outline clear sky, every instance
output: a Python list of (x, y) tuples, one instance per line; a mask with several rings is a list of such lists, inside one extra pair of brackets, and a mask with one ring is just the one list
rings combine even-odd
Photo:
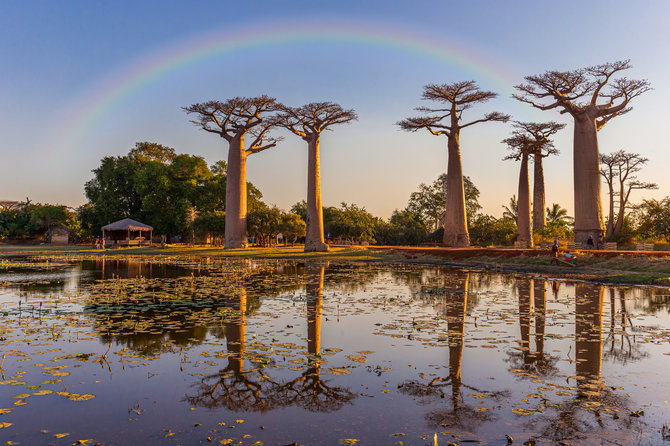
[[(465, 113), (467, 122), (489, 111), (505, 112), (520, 120), (570, 122), (556, 111), (541, 112), (510, 98), (515, 83), (548, 69), (566, 70), (628, 58), (634, 67), (625, 74), (630, 78), (647, 78), (655, 89), (633, 101), (634, 111), (609, 123), (599, 134), (601, 154), (622, 149), (643, 154), (651, 160), (639, 178), (658, 183), (660, 190), (634, 194), (632, 200), (670, 195), (670, 149), (664, 130), (668, 125), (669, 82), (670, 3), (653, 1), (415, 1), (411, 2), (346, 0), (335, 2), (294, 1), (216, 2), (115, 1), (98, 2), (72, 0), (67, 2), (0, 2), (0, 199), (56, 203), (78, 206), (86, 201), (82, 189), (103, 156), (126, 154), (137, 141), (154, 141), (206, 159), (209, 164), (226, 157), (226, 141), (195, 128), (180, 107), (207, 100), (268, 94), (291, 106), (317, 101), (332, 101), (359, 112), (359, 121), (321, 136), (323, 204), (353, 202), (384, 218), (405, 205), (410, 193), (446, 171), (446, 138), (420, 133), (402, 133), (394, 122), (415, 115), (423, 85), (474, 79), (483, 88), (498, 92), (500, 97)], [(479, 189), (485, 212), (498, 216), (517, 187), (518, 163), (500, 160), (506, 155), (501, 140), (509, 135), (510, 124), (488, 123), (466, 128), (460, 137), (464, 171)], [(248, 179), (263, 191), (265, 201), (286, 209), (306, 196), (307, 145), (288, 133), (278, 147), (248, 158)], [(572, 124), (555, 137), (560, 156), (546, 159), (547, 203), (557, 202), (572, 211)]]

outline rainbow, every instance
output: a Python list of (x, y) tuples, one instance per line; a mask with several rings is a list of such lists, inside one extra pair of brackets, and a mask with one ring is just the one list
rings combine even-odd
[(504, 66), (468, 48), (460, 46), (436, 36), (397, 26), (382, 25), (378, 23), (292, 22), (281, 21), (260, 23), (233, 30), (219, 30), (202, 34), (184, 42), (171, 45), (148, 56), (144, 56), (137, 61), (111, 75), (95, 87), (64, 114), (67, 123), (59, 127), (59, 134), (49, 140), (56, 142), (55, 154), (75, 150), (78, 141), (95, 128), (96, 124), (110, 111), (144, 87), (176, 71), (212, 58), (259, 47), (285, 45), (316, 41), (344, 43), (382, 47), (421, 55), (458, 68), (471, 74), (474, 79), (496, 88), (498, 92), (509, 92), (519, 78)]

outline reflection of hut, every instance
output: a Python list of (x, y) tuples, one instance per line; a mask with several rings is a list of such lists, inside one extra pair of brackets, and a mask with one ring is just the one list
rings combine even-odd
[(153, 227), (129, 218), (125, 218), (102, 227), (103, 237), (108, 243), (118, 246), (138, 246), (151, 245), (151, 240)]
[(64, 225), (60, 224), (55, 225), (51, 225), (45, 234), (46, 239), (48, 243), (56, 245), (68, 245), (72, 231)]

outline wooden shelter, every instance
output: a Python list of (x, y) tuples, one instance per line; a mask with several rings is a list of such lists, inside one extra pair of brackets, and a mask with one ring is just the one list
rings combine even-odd
[(152, 235), (153, 227), (129, 218), (125, 218), (102, 227), (103, 237), (106, 246), (110, 247), (117, 246), (151, 246)]

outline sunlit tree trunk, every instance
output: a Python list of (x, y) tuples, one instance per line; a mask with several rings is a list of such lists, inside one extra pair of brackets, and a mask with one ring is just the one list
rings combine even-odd
[(309, 263), (305, 265), (306, 285), (307, 303), (308, 335), (308, 352), (312, 355), (316, 355), (320, 354), (321, 340), (321, 331), (322, 309), (324, 278), (325, 268), (325, 264), (311, 264)]
[(609, 195), (609, 211), (608, 215), (609, 215), (607, 224), (606, 229), (606, 236), (608, 237), (612, 235), (614, 228), (614, 193), (612, 184), (608, 181)]
[(232, 321), (225, 323), (226, 335), (227, 351), (233, 354), (228, 357), (228, 369), (240, 374), (244, 372), (244, 356), (246, 352), (246, 320), (247, 302), (246, 289), (241, 289), (237, 297), (238, 301), (235, 309), (239, 312), (239, 317)]
[(590, 235), (597, 241), (603, 236), (602, 208), (600, 192), (601, 191), (599, 155), (596, 124), (595, 118), (586, 113), (575, 116), (574, 122), (574, 152), (573, 169), (574, 173), (575, 243), (585, 243)]
[(531, 364), (533, 359), (530, 353), (530, 342), (531, 324), (532, 304), (531, 295), (532, 283), (532, 279), (520, 279), (517, 284), (518, 290), (519, 307), (520, 343), (524, 364)]
[(534, 156), (534, 177), (533, 200), (533, 213), (532, 218), (533, 226), (533, 230), (536, 230), (544, 228), (546, 224), (545, 197), (545, 190), (543, 164), (543, 159), (542, 154), (535, 153)]
[(602, 361), (602, 349), (603, 341), (602, 337), (603, 327), (604, 287), (600, 285), (577, 283), (575, 287), (575, 340), (576, 362), (576, 372), (579, 387), (591, 391), (597, 390), (600, 377)]
[(467, 217), (465, 203), (464, 188), (458, 132), (454, 131), (448, 138), (448, 155), (447, 178), (446, 205), (446, 209), (443, 242), (444, 246), (459, 247), (469, 247), (470, 243), (467, 225)]
[(531, 227), (531, 212), (529, 186), (528, 165), (528, 154), (523, 152), (521, 159), (521, 164), (519, 177), (517, 211), (518, 215), (517, 220), (517, 240), (521, 243), (523, 247), (533, 247)]
[(463, 280), (458, 280), (459, 288), (460, 292), (447, 294), (447, 316), (449, 351), (449, 373), (452, 389), (452, 409), (455, 413), (460, 406), (461, 372), (462, 360), (464, 344), (464, 333), (467, 302), (469, 281), (469, 274), (465, 273)]
[(246, 164), (247, 153), (245, 152), (244, 141), (244, 135), (233, 138), (230, 142), (228, 154), (228, 164), (226, 184), (225, 227), (225, 249), (247, 247), (247, 197)]
[(323, 252), (328, 251), (328, 247), (324, 242), (323, 211), (322, 205), (321, 190), (320, 155), (320, 137), (316, 135), (308, 141), (308, 176), (307, 199), (307, 214), (306, 231), (305, 252)]
[(538, 359), (542, 360), (544, 353), (544, 342), (546, 322), (546, 303), (547, 285), (546, 280), (535, 279), (534, 282), (534, 287), (533, 292), (534, 296), (535, 330), (535, 335), (536, 351)]

